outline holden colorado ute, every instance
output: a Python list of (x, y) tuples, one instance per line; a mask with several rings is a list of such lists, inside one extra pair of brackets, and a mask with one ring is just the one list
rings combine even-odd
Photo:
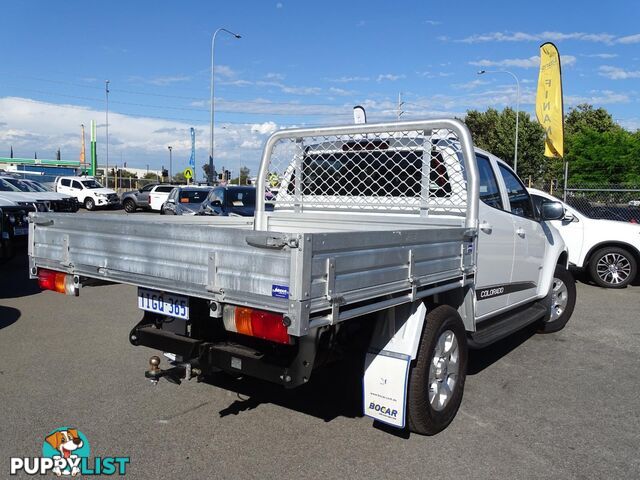
[[(362, 367), (363, 412), (378, 421), (423, 434), (436, 434), (454, 419), (463, 397), (469, 348), (482, 348), (528, 325), (536, 324), (542, 333), (562, 330), (573, 312), (576, 285), (567, 269), (568, 254), (564, 242), (548, 221), (561, 218), (564, 210), (558, 202), (544, 201), (538, 214), (525, 187), (506, 163), (474, 146), (469, 131), (461, 121), (449, 119), (282, 130), (272, 135), (265, 144), (258, 176), (255, 216), (144, 216), (33, 214), (30, 226), (30, 273), (43, 288), (76, 295), (82, 285), (98, 280), (136, 285), (142, 317), (130, 331), (129, 342), (164, 352), (171, 365), (163, 370), (159, 356), (152, 356), (145, 376), (155, 382), (163, 378), (176, 382), (221, 371), (241, 377), (256, 377), (291, 389), (313, 380), (313, 371), (345, 353), (357, 351)], [(275, 187), (278, 194), (265, 194)]]

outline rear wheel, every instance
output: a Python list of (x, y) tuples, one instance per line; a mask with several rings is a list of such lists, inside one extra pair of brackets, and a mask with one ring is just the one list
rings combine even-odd
[(123, 204), (123, 206), (124, 210), (128, 213), (134, 213), (136, 210), (136, 205), (134, 201), (130, 199), (126, 199)]
[(592, 256), (589, 262), (589, 273), (594, 282), (600, 286), (606, 288), (621, 288), (625, 287), (635, 278), (637, 270), (637, 264), (633, 255), (628, 251), (619, 247), (605, 247), (595, 252)]
[(569, 271), (561, 265), (556, 265), (551, 289), (549, 293), (550, 307), (549, 315), (543, 319), (540, 329), (540, 333), (553, 333), (563, 329), (570, 318), (574, 310), (576, 298), (576, 291), (575, 280)]
[(427, 314), (417, 356), (410, 372), (407, 405), (407, 417), (409, 429), (417, 434), (434, 435), (448, 426), (456, 415), (462, 400), (467, 364), (467, 352), (466, 333), (461, 319), (457, 311), (449, 306), (443, 305), (435, 308)]
[(95, 204), (94, 200), (90, 197), (87, 197), (84, 202), (84, 205), (87, 210), (91, 211), (95, 209)]

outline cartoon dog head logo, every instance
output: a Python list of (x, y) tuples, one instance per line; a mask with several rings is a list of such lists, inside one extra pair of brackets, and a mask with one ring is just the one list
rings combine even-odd
[(80, 472), (78, 466), (80, 457), (89, 457), (90, 453), (89, 443), (83, 433), (76, 429), (67, 427), (61, 427), (47, 434), (43, 443), (43, 456), (55, 459), (62, 459), (66, 461), (67, 467), (53, 470), (57, 475), (76, 475)]

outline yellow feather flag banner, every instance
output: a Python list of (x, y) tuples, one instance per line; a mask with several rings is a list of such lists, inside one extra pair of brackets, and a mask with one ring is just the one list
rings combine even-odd
[(563, 100), (560, 55), (555, 45), (551, 43), (546, 43), (540, 46), (540, 67), (536, 100), (536, 114), (538, 121), (545, 130), (545, 157), (564, 157)]

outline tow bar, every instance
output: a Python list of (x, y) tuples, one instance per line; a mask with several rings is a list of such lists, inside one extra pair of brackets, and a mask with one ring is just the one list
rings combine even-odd
[(161, 359), (157, 356), (152, 356), (149, 360), (149, 370), (145, 371), (145, 377), (149, 379), (155, 386), (161, 378), (165, 378), (168, 381), (177, 385), (181, 384), (182, 380), (189, 380), (194, 377), (197, 377), (201, 375), (201, 369), (193, 367), (191, 363), (187, 362), (179, 363), (175, 362), (173, 367), (164, 370), (160, 369), (160, 365)]

